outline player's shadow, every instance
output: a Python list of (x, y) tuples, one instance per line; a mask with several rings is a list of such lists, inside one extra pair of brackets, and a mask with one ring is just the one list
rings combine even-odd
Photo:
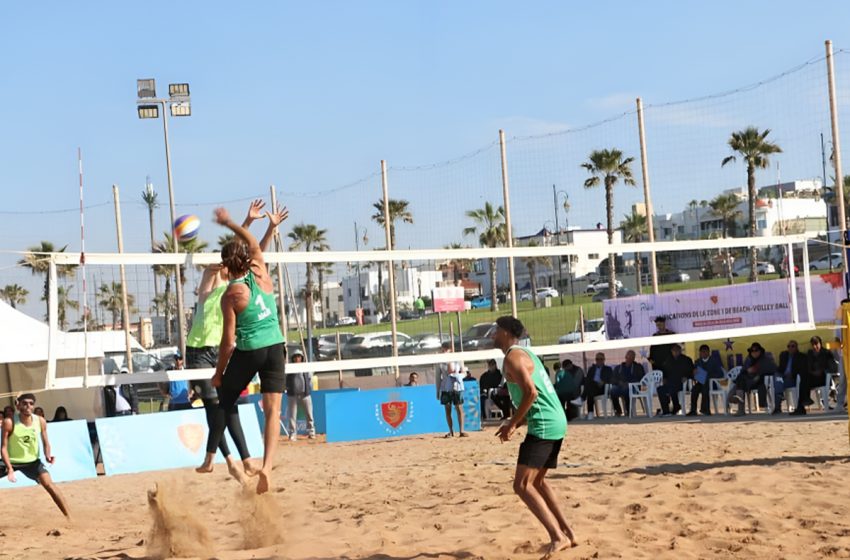
[(553, 479), (563, 479), (586, 478), (601, 479), (606, 477), (631, 474), (649, 475), (685, 474), (719, 469), (752, 466), (775, 466), (781, 463), (815, 464), (819, 465), (832, 462), (850, 462), (850, 455), (828, 455), (826, 456), (782, 456), (762, 458), (738, 459), (731, 459), (712, 462), (664, 463), (632, 468), (620, 471), (606, 472), (567, 473), (549, 472), (547, 476)]
[[(407, 556), (398, 556), (380, 553), (363, 556), (354, 556), (314, 557), (304, 558), (298, 560), (425, 560), (437, 558), (451, 558), (457, 560), (474, 560), (481, 559), (481, 556), (467, 551), (455, 551), (451, 552), (446, 552), (430, 553), (424, 552)], [(256, 560), (280, 560), (280, 556), (272, 556), (274, 557), (259, 558)]]

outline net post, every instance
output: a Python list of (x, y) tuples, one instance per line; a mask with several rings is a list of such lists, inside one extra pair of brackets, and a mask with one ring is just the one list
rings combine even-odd
[[(831, 129), (833, 145), (833, 162), (835, 174), (834, 192), (837, 200), (840, 237), (843, 244), (847, 230), (846, 214), (843, 187), (843, 178), (837, 101), (836, 96), (833, 49), (831, 40), (826, 40), (825, 43), (828, 80), (830, 113)], [(848, 269), (848, 259), (847, 250), (842, 251), (843, 269), (846, 276)], [(848, 286), (844, 285), (846, 291)], [(826, 183), (826, 176), (823, 181)]]
[[(397, 323), (397, 308), (394, 267), (394, 260), (388, 261), (388, 274), (390, 294), (390, 306), (392, 337), (392, 354), (394, 358), (398, 358)], [(386, 160), (381, 160), (381, 170), (383, 201), (383, 210), (386, 245), (388, 251), (394, 250), (391, 233), (392, 225), (390, 219)], [(397, 386), (400, 377), (400, 373), (397, 361), (394, 365), (394, 372)]]
[(51, 389), (55, 384), (57, 368), (57, 340), (60, 335), (58, 327), (58, 284), (56, 264), (53, 255), (49, 255), (48, 278), (49, 283), (48, 298), (48, 344), (47, 371), (45, 383), (45, 389)]
[(793, 245), (789, 242), (787, 245), (788, 263), (790, 286), (790, 294), (792, 318), (792, 323), (799, 323), (799, 312), (796, 285), (796, 276), (794, 270), (794, 264)]
[[(505, 217), (506, 243), (508, 248), (512, 248), (513, 246), (511, 219), (510, 200), (509, 183), (506, 153), (505, 136), (504, 131), (500, 129), (499, 136), (501, 163), (501, 176), (502, 180)], [(511, 255), (508, 260), (511, 301), (511, 312), (513, 317), (517, 317), (517, 305), (516, 288), (514, 259)], [(491, 292), (496, 296), (498, 291), (494, 286)]]
[[(129, 307), (128, 303), (125, 264), (119, 264), (120, 279), (122, 292), (122, 328), (124, 332), (126, 358), (126, 366), (129, 372), (133, 374), (132, 351), (130, 342), (129, 325)], [(118, 185), (114, 184), (112, 186), (113, 195), (117, 237), (118, 253), (123, 255), (123, 237), (120, 207), (120, 201)]]
[[(806, 299), (806, 309), (808, 322), (813, 325), (815, 324), (813, 312), (813, 308), (811, 284), (811, 276), (809, 266), (808, 242), (804, 239), (803, 244), (803, 269), (804, 287)], [(845, 260), (846, 258), (846, 252), (844, 252)]]
[[(647, 230), (649, 242), (655, 243), (653, 217), (653, 209), (651, 197), (649, 173), (646, 146), (642, 99), (639, 96), (636, 100), (639, 136), (642, 176)], [(657, 295), (659, 293), (657, 272), (656, 255), (654, 250), (650, 252), (650, 257), (649, 261), (653, 293)], [(638, 280), (638, 287), (640, 287), (640, 277)]]
[[(280, 307), (278, 311), (281, 328), (285, 343), (287, 338), (288, 328), (288, 316), (286, 312), (285, 286), (283, 276), (283, 263), (277, 263), (278, 294), (280, 302)], [(284, 250), (282, 239), (277, 230), (273, 236), (276, 253)], [(275, 187), (272, 183), (270, 186), (270, 198), (273, 212), (277, 212), (277, 201), (276, 196)]]

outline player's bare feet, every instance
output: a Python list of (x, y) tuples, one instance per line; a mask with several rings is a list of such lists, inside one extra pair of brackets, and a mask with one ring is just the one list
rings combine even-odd
[(204, 474), (212, 473), (214, 469), (213, 460), (215, 455), (207, 453), (205, 457), (204, 461), (201, 466), (197, 467), (195, 470), (196, 472)]
[(576, 538), (575, 534), (569, 526), (560, 527), (562, 532), (571, 542), (571, 546), (574, 547), (578, 546), (577, 538)]
[(244, 473), (235, 460), (230, 457), (226, 457), (228, 472), (232, 478), (233, 478), (242, 485), (246, 484), (247, 480)]
[(254, 460), (250, 459), (246, 459), (242, 461), (245, 474), (249, 477), (253, 477), (258, 475), (261, 471), (261, 469)]
[(258, 495), (268, 492), (270, 485), (270, 477), (268, 472), (261, 470), (258, 474), (258, 481), (256, 491)]
[(552, 540), (548, 546), (544, 555), (541, 560), (547, 560), (554, 557), (559, 552), (574, 546), (573, 541), (566, 535), (561, 535), (556, 539)]

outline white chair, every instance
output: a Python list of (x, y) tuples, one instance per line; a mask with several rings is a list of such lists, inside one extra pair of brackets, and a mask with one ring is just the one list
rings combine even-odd
[(784, 397), (786, 402), (788, 413), (793, 412), (796, 408), (798, 401), (799, 392), (800, 386), (800, 376), (796, 376), (796, 386), (786, 387), (784, 391)]
[(606, 419), (609, 415), (610, 410), (609, 405), (611, 398), (609, 394), (610, 384), (606, 383), (604, 386), (604, 390), (603, 395), (596, 396), (594, 399), (594, 406), (595, 410), (600, 410), (598, 409), (601, 402), (602, 416)]
[(661, 382), (663, 378), (663, 374), (661, 370), (652, 370), (644, 375), (640, 382), (634, 383), (629, 383), (629, 397), (630, 407), (629, 416), (633, 418), (636, 414), (636, 403), (641, 402), (648, 417), (652, 417), (652, 404), (654, 395), (657, 387)]
[(820, 401), (822, 410), (828, 410), (830, 407), (829, 403), (830, 401), (829, 397), (831, 392), (836, 389), (835, 379), (840, 379), (840, 373), (833, 373), (827, 372), (825, 375), (825, 383), (823, 387), (819, 388), (819, 399), (812, 399), (817, 402)]
[(488, 389), (486, 393), (484, 410), (485, 412), (485, 420), (498, 419), (503, 419), (503, 412), (495, 404), (492, 399), (492, 395), (495, 393), (496, 389)]
[(680, 414), (685, 414), (685, 410), (689, 410), (690, 402), (689, 397), (693, 389), (693, 385), (694, 383), (692, 379), (689, 378), (684, 380), (683, 387), (679, 394), (679, 400), (681, 407)]
[(736, 366), (725, 372), (723, 379), (710, 378), (710, 402), (714, 406), (715, 414), (719, 414), (720, 408), (717, 399), (722, 399), (724, 414), (729, 414), (729, 406), (728, 397), (732, 387), (741, 370), (741, 366)]

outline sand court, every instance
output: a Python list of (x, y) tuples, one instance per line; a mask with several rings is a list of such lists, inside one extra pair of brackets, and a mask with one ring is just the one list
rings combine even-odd
[[(281, 445), (277, 455), (273, 493), (259, 497), (242, 494), (221, 465), (213, 475), (199, 476), (189, 469), (111, 477), (61, 484), (75, 519), (67, 525), (41, 488), (8, 489), (2, 493), (6, 513), (0, 522), (0, 558), (83, 559), (141, 559), (161, 555), (162, 539), (152, 543), (153, 520), (147, 494), (159, 484), (164, 499), (180, 508), (168, 509), (173, 541), (190, 551), (225, 560), (258, 559), (526, 559), (539, 558), (547, 535), (512, 492), (511, 483), (521, 433), (510, 443), (499, 444), (492, 426), (466, 439), (445, 440), (439, 434), (383, 441), (341, 444), (302, 442)], [(607, 558), (725, 559), (730, 558), (850, 558), (850, 457), (846, 416), (816, 414), (801, 418), (775, 417), (688, 419), (620, 422), (600, 421), (571, 423), (558, 469), (549, 476), (581, 544), (555, 557), (574, 559)], [(196, 535), (198, 548), (186, 547), (185, 536)]]

